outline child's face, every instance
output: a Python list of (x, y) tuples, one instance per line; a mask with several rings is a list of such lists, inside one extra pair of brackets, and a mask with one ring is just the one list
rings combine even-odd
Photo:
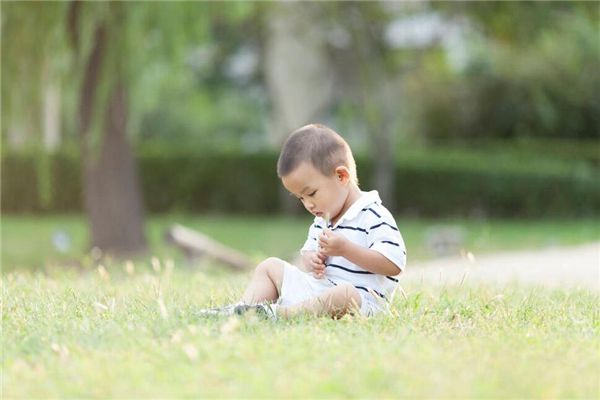
[(348, 197), (350, 177), (346, 169), (343, 167), (336, 169), (336, 173), (331, 176), (325, 176), (309, 163), (303, 162), (289, 174), (282, 178), (282, 182), (285, 188), (299, 199), (307, 210), (315, 216), (324, 217), (327, 213), (334, 221), (342, 212)]

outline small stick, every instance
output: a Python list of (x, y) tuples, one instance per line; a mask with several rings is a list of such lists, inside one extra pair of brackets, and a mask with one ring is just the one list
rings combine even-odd
[[(325, 232), (325, 230), (329, 228), (330, 215), (329, 213), (325, 213), (324, 215), (325, 229), (324, 227), (323, 232)], [(320, 278), (321, 280), (324, 276)], [(319, 249), (320, 251), (320, 246)]]

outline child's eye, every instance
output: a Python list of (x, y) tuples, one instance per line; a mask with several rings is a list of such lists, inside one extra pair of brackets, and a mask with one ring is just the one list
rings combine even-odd
[(317, 190), (316, 190), (311, 193), (307, 195), (310, 197), (312, 197), (316, 194)]

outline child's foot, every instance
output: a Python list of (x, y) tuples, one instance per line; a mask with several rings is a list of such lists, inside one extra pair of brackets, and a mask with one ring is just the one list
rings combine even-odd
[(236, 304), (231, 304), (220, 307), (214, 308), (202, 309), (198, 311), (197, 315), (201, 317), (218, 316), (230, 316), (235, 314), (235, 308), (239, 306), (243, 305), (243, 303), (234, 303)]
[(265, 303), (252, 305), (248, 305), (243, 303), (238, 303), (234, 304), (230, 304), (222, 307), (199, 310), (197, 315), (201, 317), (222, 316), (242, 315), (249, 311), (254, 310), (257, 315), (266, 319), (273, 320), (277, 320), (276, 311), (276, 305)]
[(234, 309), (234, 314), (241, 315), (249, 311), (254, 310), (257, 315), (265, 319), (272, 320), (277, 320), (277, 304), (262, 303), (260, 304), (249, 305), (243, 304), (237, 305)]

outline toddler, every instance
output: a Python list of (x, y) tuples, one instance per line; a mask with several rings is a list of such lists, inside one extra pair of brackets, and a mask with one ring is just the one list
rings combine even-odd
[(302, 264), (298, 267), (278, 258), (268, 258), (258, 265), (239, 303), (215, 309), (202, 310), (201, 315), (224, 315), (241, 314), (250, 310), (272, 319), (292, 317), (301, 314), (325, 315), (338, 318), (349, 312), (370, 316), (386, 309), (406, 263), (406, 252), (404, 242), (391, 213), (383, 206), (377, 191), (364, 192), (359, 189), (355, 162), (350, 147), (344, 139), (330, 128), (319, 124), (311, 124), (298, 129), (289, 136), (282, 148), (277, 165), (277, 172), (285, 188), (296, 197), (314, 217), (301, 253)]

